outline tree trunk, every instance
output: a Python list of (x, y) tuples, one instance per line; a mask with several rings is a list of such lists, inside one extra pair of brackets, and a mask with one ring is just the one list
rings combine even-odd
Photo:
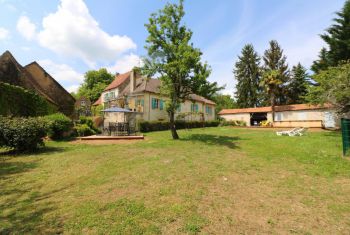
[(274, 124), (275, 118), (275, 94), (273, 91), (271, 94), (271, 99), (270, 103), (271, 101), (272, 116), (272, 121)]
[(175, 121), (175, 112), (169, 112), (170, 122), (170, 128), (173, 140), (174, 139), (179, 139), (179, 137), (176, 130)]

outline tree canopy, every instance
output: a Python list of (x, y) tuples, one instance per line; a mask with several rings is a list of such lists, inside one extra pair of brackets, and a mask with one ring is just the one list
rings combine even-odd
[(337, 111), (342, 114), (350, 113), (350, 62), (348, 62), (334, 67), (330, 67), (326, 70), (323, 70), (313, 76), (313, 78), (317, 83), (317, 85), (310, 87), (310, 92), (307, 97), (308, 101), (312, 103), (321, 104), (329, 103), (336, 107)]
[(340, 63), (350, 59), (350, 0), (347, 0), (344, 5), (344, 7), (340, 11), (336, 13), (337, 17), (333, 20), (334, 24), (329, 27), (324, 34), (321, 35), (321, 38), (325, 41), (328, 46), (328, 50), (324, 48), (320, 51), (319, 59), (313, 63), (312, 69), (316, 74), (320, 71), (325, 69), (330, 66), (336, 66)]
[(98, 70), (91, 70), (86, 72), (84, 76), (85, 77), (84, 81), (79, 88), (77, 94), (78, 98), (83, 96), (90, 99), (92, 103), (93, 102), (96, 101), (100, 96), (105, 88), (114, 80), (114, 76), (110, 73), (104, 68), (102, 68)]

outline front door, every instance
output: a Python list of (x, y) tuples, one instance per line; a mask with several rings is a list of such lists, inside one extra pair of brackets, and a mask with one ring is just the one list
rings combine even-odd
[(324, 124), (325, 128), (334, 128), (336, 127), (335, 116), (333, 112), (325, 112), (324, 115)]

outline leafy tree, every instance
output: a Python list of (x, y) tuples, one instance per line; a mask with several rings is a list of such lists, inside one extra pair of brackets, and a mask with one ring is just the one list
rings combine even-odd
[(297, 104), (304, 103), (305, 101), (305, 97), (308, 91), (309, 82), (307, 81), (308, 75), (305, 68), (299, 63), (298, 62), (297, 66), (293, 66), (292, 71), (291, 69), (291, 74), (288, 86), (287, 85), (288, 93), (288, 103), (291, 104)]
[(84, 96), (89, 99), (93, 102), (97, 100), (100, 96), (105, 88), (114, 80), (114, 76), (108, 72), (105, 68), (101, 68), (103, 69), (95, 70), (91, 70), (86, 72), (84, 78), (85, 76), (85, 79), (83, 83), (80, 87), (77, 94), (78, 97)]
[(272, 119), (274, 122), (275, 115), (275, 111), (276, 99), (277, 93), (278, 95), (280, 85), (283, 83), (281, 79), (281, 72), (278, 70), (268, 70), (264, 72), (262, 82), (261, 80), (261, 85), (266, 91), (269, 97), (269, 99), (272, 111)]
[(321, 35), (321, 38), (327, 43), (329, 50), (326, 50), (324, 47), (321, 51), (319, 60), (315, 61), (312, 67), (312, 70), (317, 73), (320, 71), (325, 69), (330, 66), (337, 66), (340, 62), (345, 61), (350, 59), (350, 0), (347, 0), (344, 5), (341, 11), (336, 13), (337, 17), (333, 20), (334, 24), (329, 27), (324, 34)]
[(203, 80), (205, 81), (199, 82), (198, 84), (194, 84), (198, 86), (194, 88), (191, 88), (196, 91), (196, 95), (197, 94), (211, 100), (213, 100), (217, 93), (226, 88), (224, 87), (226, 86), (219, 86), (217, 82), (212, 82), (212, 83), (207, 80)]
[(241, 54), (238, 58), (233, 71), (237, 82), (235, 95), (237, 100), (237, 103), (240, 108), (254, 107), (259, 106), (259, 95), (261, 91), (259, 85), (261, 77), (260, 70), (260, 59), (252, 44), (248, 44), (243, 47)]
[(165, 7), (157, 12), (152, 14), (149, 20), (149, 23), (145, 25), (149, 34), (147, 38), (145, 47), (148, 52), (148, 58), (144, 59), (144, 66), (143, 71), (146, 75), (151, 76), (158, 73), (161, 82), (161, 93), (169, 98), (166, 104), (166, 109), (169, 116), (170, 127), (173, 139), (179, 139), (176, 129), (174, 115), (180, 103), (185, 101), (191, 93), (195, 93), (197, 88), (206, 80), (210, 73), (209, 65), (201, 63), (201, 51), (193, 46), (191, 42), (192, 31), (182, 24), (182, 20), (185, 14), (182, 0), (178, 4), (172, 4), (168, 3)]
[(321, 104), (329, 103), (333, 105), (337, 108), (338, 113), (342, 114), (346, 114), (350, 112), (350, 62), (348, 62), (335, 67), (330, 67), (326, 70), (323, 70), (313, 76), (313, 80), (317, 81), (317, 85), (310, 87), (310, 91), (307, 97), (308, 101), (312, 103)]
[(237, 104), (231, 96), (229, 95), (220, 94), (218, 93), (213, 97), (213, 101), (216, 103), (216, 107), (215, 110), (216, 114), (220, 112), (223, 109), (229, 109), (238, 108), (238, 106)]
[[(279, 80), (279, 84), (274, 88), (275, 102), (280, 105), (286, 103), (287, 99), (287, 91), (285, 85), (289, 78), (289, 73), (288, 66), (286, 62), (286, 56), (282, 54), (284, 53), (277, 41), (273, 40), (269, 42), (271, 48), (265, 50), (263, 58), (264, 64), (263, 70), (269, 74), (271, 70), (272, 71), (278, 71), (274, 72), (278, 77), (274, 79)], [(267, 94), (263, 98), (265, 103), (269, 103), (268, 101), (271, 95)]]

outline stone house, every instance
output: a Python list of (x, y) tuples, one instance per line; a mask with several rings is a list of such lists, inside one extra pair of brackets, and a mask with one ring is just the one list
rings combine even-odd
[[(131, 71), (123, 74), (118, 74), (113, 82), (107, 86), (98, 101), (95, 102), (94, 105), (103, 105), (104, 109), (112, 107), (117, 107), (129, 109), (137, 113), (136, 119), (142, 121), (168, 121), (168, 115), (165, 109), (165, 103), (168, 98), (161, 95), (160, 90), (161, 81), (157, 79), (147, 78), (143, 77), (135, 71)], [(206, 121), (215, 120), (215, 104), (214, 102), (196, 94), (191, 94), (188, 100), (182, 103), (178, 109), (175, 118), (187, 121)], [(112, 113), (108, 115), (111, 117), (105, 117), (112, 122), (115, 121)]]
[(5, 51), (0, 57), (0, 82), (2, 82), (21, 87), (27, 90), (33, 91), (44, 98), (50, 103), (57, 108), (58, 111), (63, 113), (68, 116), (72, 117), (74, 114), (74, 108), (75, 98), (68, 92), (48, 73), (37, 62), (33, 62), (25, 66), (20, 65), (9, 51)]

